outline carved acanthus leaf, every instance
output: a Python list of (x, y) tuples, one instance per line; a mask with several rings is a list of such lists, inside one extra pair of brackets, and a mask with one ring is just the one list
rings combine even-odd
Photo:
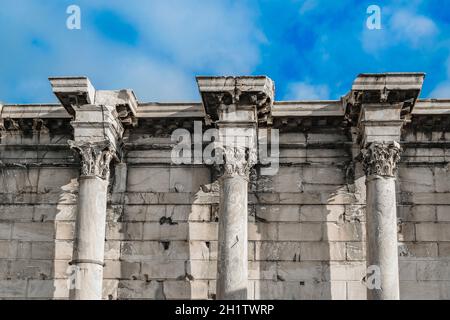
[(235, 176), (240, 176), (248, 179), (250, 172), (251, 168), (256, 164), (257, 158), (256, 151), (250, 149), (246, 147), (234, 146), (222, 146), (223, 160), (223, 164), (219, 167), (221, 167), (222, 176), (226, 177)]
[(82, 176), (96, 176), (103, 179), (108, 179), (110, 172), (110, 164), (112, 159), (117, 157), (114, 149), (108, 141), (98, 142), (93, 143), (91, 142), (77, 142), (69, 140), (68, 142), (70, 146), (73, 150), (76, 150), (81, 157), (81, 172)]
[(397, 169), (397, 165), (400, 160), (400, 155), (402, 150), (400, 146), (397, 142), (383, 143), (375, 142), (370, 144), (367, 148), (361, 151), (362, 155), (364, 170), (367, 176), (374, 175), (389, 177), (395, 177)]

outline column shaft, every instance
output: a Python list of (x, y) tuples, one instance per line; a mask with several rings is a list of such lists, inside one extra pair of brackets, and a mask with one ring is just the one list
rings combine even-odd
[(397, 234), (396, 198), (395, 181), (395, 177), (368, 176), (367, 181), (367, 221), (366, 225), (367, 235), (367, 262), (368, 266), (375, 266), (379, 267), (381, 288), (368, 288), (368, 299), (373, 300), (397, 300), (400, 298), (399, 287), (399, 276)]
[(74, 259), (72, 263), (75, 267), (76, 280), (71, 293), (71, 298), (78, 300), (98, 300), (102, 298), (103, 265), (104, 261), (104, 246), (106, 227), (105, 223), (106, 219), (107, 191), (108, 181), (95, 176), (82, 177), (78, 180), (80, 184), (79, 188), (77, 221), (76, 236), (76, 241), (74, 249)]
[(217, 285), (217, 299), (224, 300), (247, 300), (248, 264), (248, 249), (247, 224), (248, 181), (242, 177), (237, 175), (230, 177), (221, 177), (219, 223), (219, 240), (218, 249), (219, 251)]
[(374, 142), (369, 144), (366, 149), (362, 150), (366, 175), (366, 219), (367, 241), (367, 259), (368, 271), (373, 273), (367, 275), (368, 299), (373, 300), (396, 300), (400, 299), (399, 288), (399, 277), (397, 231), (396, 196), (395, 178), (401, 151), (400, 145), (395, 142)]

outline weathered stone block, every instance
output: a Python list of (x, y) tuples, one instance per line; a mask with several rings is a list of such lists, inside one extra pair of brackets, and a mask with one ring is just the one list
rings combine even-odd
[(415, 206), (397, 206), (397, 215), (400, 220), (404, 222), (428, 222), (426, 221), (432, 222), (436, 221), (436, 207), (428, 205), (419, 205)]
[(440, 282), (426, 281), (400, 281), (400, 298), (403, 300), (433, 300), (446, 299), (449, 295), (450, 290), (448, 288), (449, 282), (439, 281)]
[(347, 242), (346, 245), (346, 259), (349, 261), (362, 261), (366, 259), (366, 243), (364, 242)]
[(439, 257), (450, 257), (450, 243), (444, 242), (439, 242), (438, 245), (438, 249)]
[(398, 170), (398, 176), (399, 186), (401, 191), (410, 192), (431, 192), (435, 191), (434, 179), (433, 172), (431, 168), (419, 167), (405, 167), (401, 166)]
[(367, 298), (367, 287), (360, 281), (347, 281), (347, 300), (366, 300)]
[(274, 223), (261, 223), (258, 222), (254, 223), (248, 223), (248, 240), (276, 240), (277, 238), (277, 225)]
[(324, 265), (324, 274), (327, 280), (352, 281), (352, 280), (357, 281), (361, 281), (366, 275), (366, 262), (331, 262)]
[(141, 265), (141, 274), (149, 279), (165, 280), (166, 279), (183, 279), (186, 275), (186, 270), (185, 261), (144, 261)]
[(111, 279), (107, 280), (103, 280), (102, 293), (102, 299), (107, 300), (116, 300), (118, 297), (118, 290), (119, 280), (114, 280)]
[(54, 258), (60, 260), (68, 260), (72, 259), (73, 253), (73, 241), (64, 241), (56, 240), (54, 244)]
[(277, 277), (282, 281), (307, 281), (305, 280), (314, 281), (321, 281), (327, 277), (324, 273), (324, 265), (320, 262), (312, 262), (277, 262)]
[(182, 168), (170, 167), (170, 192), (196, 192), (200, 190), (201, 185), (205, 185), (211, 182), (211, 176), (210, 169), (206, 167), (204, 168), (200, 168), (190, 167)]
[(188, 206), (188, 208), (190, 207), (189, 218), (188, 216), (189, 221), (207, 222), (212, 220), (211, 219), (212, 209), (210, 205), (192, 205), (192, 206)]
[(331, 241), (361, 241), (365, 240), (365, 229), (360, 222), (358, 223), (325, 223), (323, 227), (323, 239)]
[(57, 221), (56, 224), (56, 239), (61, 240), (73, 240), (75, 237), (75, 222), (67, 222)]
[(124, 211), (123, 222), (149, 222), (154, 221), (156, 222), (166, 215), (166, 205), (124, 205)]
[(217, 261), (206, 261), (196, 260), (198, 261), (193, 260), (195, 261), (186, 262), (187, 272), (188, 275), (192, 276), (194, 280), (211, 280), (216, 279), (217, 271)]
[(303, 179), (304, 183), (315, 185), (327, 185), (336, 186), (341, 186), (346, 184), (345, 176), (345, 172), (341, 169), (333, 166), (329, 167), (314, 167), (303, 167)]
[(165, 167), (139, 167), (129, 166), (128, 169), (127, 192), (169, 192), (169, 182), (170, 172), (169, 168)]
[(0, 259), (15, 259), (17, 256), (17, 247), (18, 243), (16, 241), (4, 240), (0, 240)]
[(435, 167), (434, 170), (435, 177), (436, 183), (436, 192), (450, 192), (450, 176), (449, 167), (441, 168)]
[(302, 261), (327, 261), (346, 260), (346, 249), (345, 242), (302, 242), (300, 245), (300, 256)]
[(430, 281), (435, 280), (439, 281), (446, 280), (450, 280), (450, 261), (428, 261), (417, 261), (417, 280), (426, 281)]
[(250, 262), (248, 268), (248, 279), (253, 280), (277, 280), (277, 266), (275, 262)]
[(218, 224), (216, 223), (204, 223), (192, 222), (194, 223), (189, 223), (189, 239), (191, 240), (195, 240), (216, 241), (218, 238)]
[(329, 221), (329, 222), (334, 221), (339, 221), (343, 219), (343, 215), (345, 211), (345, 206), (341, 205), (305, 205), (300, 208), (300, 221), (322, 222)]
[(257, 219), (261, 219), (268, 222), (299, 222), (299, 205), (274, 205), (260, 206), (256, 205), (256, 215)]
[(151, 281), (133, 280), (120, 280), (118, 286), (118, 298), (121, 299), (166, 299), (164, 292), (164, 282), (155, 280)]
[(13, 279), (50, 279), (53, 277), (54, 269), (52, 260), (33, 260), (22, 259), (18, 260), (14, 260), (10, 262), (9, 276)]
[(189, 257), (186, 259), (197, 260), (209, 260), (210, 258), (211, 242), (203, 241), (189, 241)]
[(271, 191), (278, 192), (300, 192), (303, 190), (302, 173), (302, 167), (280, 167), (278, 172), (275, 176), (271, 177)]
[(255, 257), (256, 261), (299, 261), (301, 251), (300, 246), (301, 242), (293, 242), (271, 241), (261, 241), (255, 242), (256, 247), (255, 250)]
[(438, 206), (436, 207), (437, 213), (437, 220), (440, 222), (450, 222), (450, 206)]
[(105, 260), (104, 275), (103, 274), (104, 279), (138, 279), (140, 275), (140, 262), (133, 262), (113, 260)]
[(0, 240), (6, 240), (11, 239), (11, 235), (12, 225), (11, 223), (0, 222)]
[(31, 206), (9, 205), (0, 205), (0, 221), (5, 222), (13, 221), (22, 222), (31, 222), (33, 219), (33, 211), (36, 209)]
[(398, 249), (400, 257), (412, 257), (425, 258), (438, 257), (438, 243), (424, 243), (410, 242), (405, 243), (399, 243)]
[(127, 241), (122, 243), (121, 252), (121, 259), (129, 261), (158, 261), (185, 260), (189, 259), (189, 247), (187, 241)]
[(71, 260), (55, 260), (54, 263), (54, 278), (57, 279), (66, 279), (70, 276), (73, 271), (72, 266), (69, 264)]
[(69, 291), (68, 282), (64, 280), (30, 280), (28, 286), (27, 294), (27, 298), (31, 298), (50, 299), (55, 298), (59, 299), (64, 298), (69, 298)]
[(282, 241), (322, 241), (322, 223), (293, 223), (289, 224), (285, 223), (278, 223), (278, 239)]
[(54, 224), (50, 222), (46, 223), (40, 223), (34, 222), (32, 223), (14, 223), (12, 234), (12, 239), (22, 240), (29, 241), (52, 241), (55, 237), (55, 228)]
[(416, 240), (415, 229), (415, 224), (413, 223), (402, 223), (398, 225), (398, 241), (414, 241)]
[(172, 224), (165, 224), (161, 225), (160, 223), (144, 223), (144, 229), (143, 240), (158, 240), (162, 241), (179, 240), (188, 240), (188, 230), (191, 231), (191, 226), (186, 223)]
[(26, 294), (27, 282), (26, 280), (0, 280), (0, 298), (25, 298)]
[(34, 259), (39, 259), (50, 260), (55, 258), (55, 243), (53, 242), (33, 242), (35, 243), (31, 243), (31, 258)]
[(120, 256), (120, 249), (121, 241), (109, 240), (107, 241), (105, 241), (105, 245), (104, 258), (110, 260), (119, 260)]
[(124, 223), (116, 222), (108, 222), (106, 228), (106, 240), (142, 240), (143, 236), (143, 223), (135, 222)]
[(450, 224), (424, 223), (419, 223), (415, 225), (416, 235), (416, 241), (450, 241)]

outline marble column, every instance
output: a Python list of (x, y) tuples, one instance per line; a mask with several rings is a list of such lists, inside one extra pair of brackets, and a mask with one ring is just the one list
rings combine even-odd
[(224, 163), (222, 166), (223, 175), (219, 178), (220, 186), (220, 194), (218, 250), (217, 300), (247, 300), (248, 273), (248, 238), (247, 234), (248, 216), (248, 187), (249, 171), (251, 167), (256, 161), (252, 156), (254, 153), (248, 151), (248, 149), (243, 147), (224, 147)]
[[(385, 142), (371, 142), (366, 148), (362, 150), (364, 168), (366, 175), (366, 216), (367, 244), (367, 261), (368, 269), (375, 273), (370, 275), (372, 283), (368, 283), (368, 289), (367, 291), (369, 300), (400, 300), (399, 283), (398, 248), (397, 240), (396, 187), (395, 188), (397, 164), (400, 159), (401, 148), (397, 142), (383, 143)], [(373, 279), (373, 277), (379, 277), (379, 279)]]
[(102, 299), (102, 290), (104, 255), (104, 248), (106, 225), (106, 217), (107, 195), (110, 162), (115, 156), (115, 152), (107, 141), (94, 143), (88, 142), (77, 142), (69, 141), (70, 146), (80, 154), (81, 158), (81, 175), (79, 179), (79, 187), (77, 217), (76, 236), (74, 247), (74, 255), (71, 263), (74, 277), (70, 292), (70, 298), (77, 300), (98, 300)]

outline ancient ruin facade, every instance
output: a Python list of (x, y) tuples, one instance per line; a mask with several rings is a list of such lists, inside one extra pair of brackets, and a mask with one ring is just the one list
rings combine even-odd
[[(0, 298), (9, 299), (394, 299), (450, 299), (450, 100), (424, 100), (419, 98), (425, 75), (420, 73), (361, 74), (343, 98), (335, 101), (275, 101), (275, 84), (267, 77), (198, 77), (197, 81), (202, 101), (197, 103), (144, 103), (138, 101), (132, 90), (96, 90), (86, 77), (49, 78), (59, 104), (18, 105), (0, 104)], [(221, 163), (207, 163), (201, 159), (208, 144), (204, 140), (209, 129), (216, 129), (215, 145), (219, 145)], [(174, 148), (180, 141), (174, 138), (174, 132), (181, 129), (192, 135), (185, 142), (185, 162), (174, 158)], [(270, 142), (270, 151), (277, 165), (276, 170), (268, 173), (268, 163), (262, 162), (260, 141)], [(229, 143), (243, 137), (247, 144)]]

